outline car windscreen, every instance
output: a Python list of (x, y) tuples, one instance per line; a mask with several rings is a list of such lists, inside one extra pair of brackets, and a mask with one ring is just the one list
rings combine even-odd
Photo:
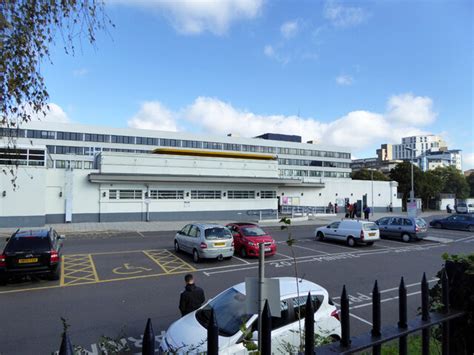
[(245, 305), (246, 296), (233, 288), (231, 288), (212, 300), (204, 307), (196, 312), (196, 318), (203, 327), (207, 328), (210, 314), (211, 307), (214, 311), (215, 318), (218, 326), (220, 335), (229, 337), (235, 334), (240, 330), (241, 326), (247, 322), (252, 315), (246, 313), (246, 303)]
[(418, 218), (415, 219), (416, 226), (422, 228), (423, 226), (423, 228), (427, 226), (427, 225), (424, 219)]
[(364, 223), (363, 226), (363, 230), (368, 231), (378, 230), (378, 226), (374, 223)]
[(268, 234), (260, 228), (256, 226), (252, 226), (250, 227), (242, 227), (241, 229), (243, 233), (246, 237), (250, 237), (263, 236)]
[(231, 232), (227, 228), (219, 227), (213, 227), (205, 230), (205, 238), (208, 239), (228, 239), (232, 238), (232, 236)]
[(19, 237), (12, 237), (9, 241), (5, 249), (5, 252), (14, 252), (27, 251), (42, 252), (50, 250), (50, 240), (48, 236), (36, 237), (23, 236)]

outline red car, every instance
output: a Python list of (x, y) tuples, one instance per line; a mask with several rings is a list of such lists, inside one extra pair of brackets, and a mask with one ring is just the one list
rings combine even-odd
[(273, 238), (256, 224), (239, 222), (240, 223), (231, 223), (226, 226), (232, 233), (234, 240), (234, 250), (243, 257), (252, 256), (259, 256), (259, 243), (265, 243), (265, 256), (273, 256), (276, 252), (276, 244)]

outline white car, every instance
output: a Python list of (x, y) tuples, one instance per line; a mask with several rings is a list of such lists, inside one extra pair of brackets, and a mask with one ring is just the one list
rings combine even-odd
[(314, 235), (317, 240), (331, 239), (345, 242), (349, 246), (353, 247), (357, 244), (362, 244), (373, 245), (374, 241), (380, 240), (380, 231), (378, 226), (373, 222), (348, 219), (344, 219), (339, 221), (335, 221), (326, 226), (320, 227), (316, 229)]
[(468, 203), (470, 204), (463, 202), (459, 202), (455, 207), (457, 213), (473, 213), (474, 211), (474, 204)]
[[(160, 353), (201, 353), (207, 350), (207, 327), (211, 306), (214, 310), (219, 332), (219, 354), (247, 354), (248, 350), (244, 346), (244, 337), (243, 326), (252, 332), (251, 338), (257, 343), (258, 335), (256, 330), (258, 321), (256, 314), (246, 314), (246, 307), (245, 283), (240, 283), (222, 292), (195, 311), (174, 322), (167, 331), (160, 345)], [(288, 346), (295, 348), (299, 346), (299, 328), (297, 315), (300, 311), (302, 329), (304, 329), (304, 312), (308, 293), (310, 291), (313, 299), (315, 326), (315, 333), (325, 337), (332, 337), (339, 340), (341, 333), (341, 328), (338, 311), (330, 299), (326, 289), (310, 281), (288, 277), (278, 278), (280, 286), (281, 305), (281, 317), (272, 317), (272, 353), (288, 354)], [(296, 282), (299, 282), (299, 296), (297, 292)]]

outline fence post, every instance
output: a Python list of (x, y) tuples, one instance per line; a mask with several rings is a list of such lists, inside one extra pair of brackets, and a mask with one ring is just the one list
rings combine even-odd
[(72, 344), (68, 335), (66, 331), (64, 331), (62, 335), (62, 339), (60, 347), (59, 354), (57, 355), (74, 355), (74, 352)]
[(314, 331), (314, 311), (313, 304), (310, 291), (307, 297), (305, 314), (306, 312), (305, 321), (305, 355), (314, 355), (314, 340), (315, 336)]
[(152, 325), (151, 319), (149, 318), (148, 318), (143, 338), (142, 347), (142, 354), (145, 355), (153, 355), (155, 352), (155, 338), (154, 331)]
[[(402, 277), (400, 282), (399, 289), (399, 318), (398, 327), (405, 329), (407, 328), (407, 293), (406, 288), (404, 282), (404, 278)], [(399, 355), (407, 355), (407, 336), (403, 336), (399, 338)]]
[(212, 309), (211, 307), (209, 320), (207, 330), (207, 354), (210, 355), (218, 355), (218, 329), (213, 308)]
[[(372, 337), (379, 337), (381, 334), (381, 311), (380, 292), (379, 292), (377, 280), (376, 280), (373, 288), (372, 295), (372, 312), (373, 326), (371, 331)], [(381, 355), (381, 345), (373, 345), (373, 355)]]
[[(442, 285), (442, 301), (444, 306), (442, 310), (446, 313), (448, 313), (450, 309), (449, 300), (449, 282), (445, 267), (443, 268), (441, 277)], [(442, 355), (450, 355), (450, 321), (445, 321), (442, 325)]]
[(340, 342), (341, 346), (345, 347), (349, 346), (350, 342), (350, 330), (349, 307), (349, 300), (347, 294), (345, 285), (344, 284), (341, 299), (341, 338)]
[(262, 333), (261, 340), (262, 340), (261, 353), (263, 355), (271, 355), (271, 328), (272, 330), (271, 321), (271, 315), (269, 307), (268, 302), (266, 299), (262, 314), (262, 330), (261, 328)]
[[(421, 284), (421, 296), (422, 308), (422, 321), (429, 321), (430, 318), (429, 313), (429, 293), (428, 283), (426, 279), (426, 275), (424, 272)], [(429, 355), (430, 328), (429, 327), (422, 329), (422, 355)]]

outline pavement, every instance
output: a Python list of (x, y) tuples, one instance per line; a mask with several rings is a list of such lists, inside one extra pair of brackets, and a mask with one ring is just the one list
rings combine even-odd
[[(193, 221), (155, 221), (145, 222), (141, 221), (127, 222), (96, 222), (74, 223), (50, 224), (43, 226), (46, 228), (52, 227), (60, 234), (77, 234), (95, 232), (131, 232), (174, 231), (178, 230), (183, 226), (189, 223), (200, 222), (193, 219)], [(332, 214), (303, 217), (295, 217), (291, 220), (293, 225), (311, 225), (324, 224), (339, 219), (344, 218), (344, 212), (337, 214)], [(439, 217), (447, 215), (445, 211), (428, 211), (419, 213), (419, 216), (428, 220), (428, 221), (434, 217)], [(279, 220), (262, 220), (257, 222), (262, 226), (280, 226)], [(375, 213), (370, 216), (370, 220), (376, 220), (382, 217), (387, 216), (399, 215), (398, 213)], [(0, 228), (0, 234), (7, 235), (14, 232), (17, 228)], [(202, 222), (222, 224), (227, 224), (230, 220), (219, 220), (211, 221), (207, 220)]]

